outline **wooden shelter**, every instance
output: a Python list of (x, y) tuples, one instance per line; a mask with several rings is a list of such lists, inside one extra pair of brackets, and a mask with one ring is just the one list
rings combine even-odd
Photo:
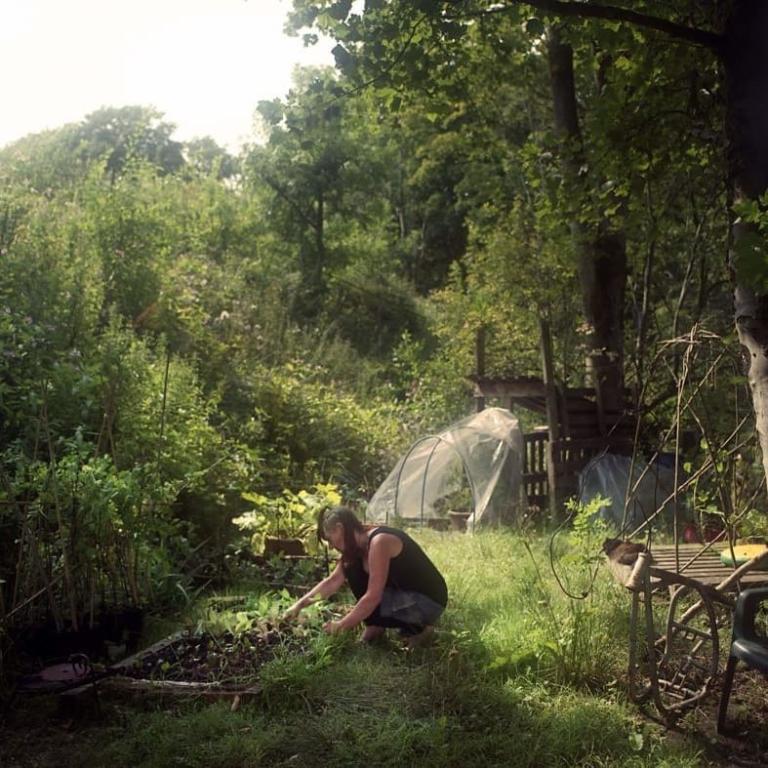
[(524, 482), (529, 505), (549, 510), (555, 517), (565, 500), (578, 492), (578, 474), (594, 456), (604, 452), (631, 454), (634, 442), (635, 424), (627, 390), (621, 408), (612, 410), (606, 407), (598, 387), (566, 388), (558, 383), (554, 374), (549, 329), (543, 320), (541, 326), (542, 377), (494, 378), (485, 376), (485, 336), (482, 330), (478, 333), (476, 351), (477, 367), (475, 375), (469, 377), (473, 384), (476, 410), (484, 409), (488, 400), (493, 399), (511, 410), (521, 407), (543, 416), (547, 423), (525, 434), (525, 453)]

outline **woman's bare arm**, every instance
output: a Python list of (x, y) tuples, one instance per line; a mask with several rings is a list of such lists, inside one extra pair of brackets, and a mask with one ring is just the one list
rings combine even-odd
[(345, 581), (345, 577), (341, 561), (340, 559), (333, 572), (327, 577), (321, 581), (286, 610), (284, 617), (288, 619), (293, 618), (305, 607), (319, 599), (325, 599), (336, 593), (343, 585)]

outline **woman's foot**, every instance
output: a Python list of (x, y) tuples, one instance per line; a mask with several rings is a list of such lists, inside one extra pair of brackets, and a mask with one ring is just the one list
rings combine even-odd
[(430, 644), (434, 639), (434, 634), (435, 630), (433, 625), (426, 625), (420, 633), (408, 636), (404, 644), (409, 651), (419, 647), (423, 647)]
[(381, 638), (385, 632), (385, 627), (371, 625), (366, 627), (361, 637), (361, 642), (366, 643), (371, 643)]

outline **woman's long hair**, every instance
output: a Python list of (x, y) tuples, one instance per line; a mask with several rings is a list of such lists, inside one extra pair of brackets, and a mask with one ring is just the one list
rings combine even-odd
[(326, 541), (326, 531), (337, 524), (341, 523), (344, 533), (344, 542), (342, 554), (342, 562), (347, 565), (364, 556), (367, 549), (360, 546), (355, 534), (365, 532), (369, 528), (360, 521), (352, 510), (347, 507), (339, 506), (326, 511), (322, 511), (319, 516), (317, 533), (318, 541)]

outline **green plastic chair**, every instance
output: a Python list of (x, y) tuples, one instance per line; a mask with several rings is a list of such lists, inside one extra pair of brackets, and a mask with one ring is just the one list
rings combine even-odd
[(734, 614), (732, 641), (724, 679), (718, 715), (717, 729), (720, 734), (725, 730), (725, 720), (736, 666), (739, 661), (768, 675), (768, 638), (757, 634), (755, 630), (755, 618), (760, 604), (768, 599), (768, 586), (743, 590), (738, 597)]

